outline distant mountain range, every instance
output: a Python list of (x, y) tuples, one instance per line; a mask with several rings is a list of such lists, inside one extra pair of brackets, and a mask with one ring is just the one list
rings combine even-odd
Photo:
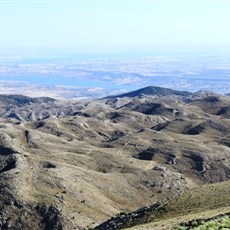
[(10, 105), (18, 106), (22, 106), (26, 105), (30, 103), (43, 103), (54, 102), (55, 100), (55, 99), (47, 97), (45, 97), (33, 98), (21, 95), (16, 95), (12, 94), (14, 95), (0, 95), (0, 103), (2, 103)]

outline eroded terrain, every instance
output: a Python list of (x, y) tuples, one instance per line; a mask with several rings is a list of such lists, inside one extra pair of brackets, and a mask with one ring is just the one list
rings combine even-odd
[(33, 229), (85, 229), (94, 227), (113, 216), (120, 213), (129, 212), (139, 208), (176, 195), (195, 187), (205, 184), (226, 181), (230, 179), (230, 143), (229, 139), (230, 119), (230, 97), (206, 92), (191, 93), (153, 87), (148, 87), (133, 94), (123, 95), (96, 100), (70, 101), (57, 101), (50, 98), (29, 98), (21, 96), (0, 96), (0, 164), (1, 204), (0, 222), (2, 229), (26, 229), (29, 225)]

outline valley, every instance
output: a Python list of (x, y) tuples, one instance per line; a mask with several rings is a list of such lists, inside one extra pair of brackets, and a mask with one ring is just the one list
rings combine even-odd
[[(143, 207), (168, 200), (160, 209), (152, 210), (139, 219), (130, 221), (128, 227), (137, 226), (133, 229), (154, 229), (153, 225), (158, 229), (164, 229), (188, 220), (198, 218), (201, 212), (204, 218), (229, 212), (230, 146), (230, 96), (201, 91), (194, 93), (186, 91), (179, 91), (158, 87), (150, 86), (129, 93), (92, 100), (58, 100), (46, 97), (40, 98), (33, 98), (16, 95), (0, 95), (0, 205), (1, 209), (0, 218), (0, 228), (6, 229), (91, 229), (110, 229), (106, 227), (100, 228), (100, 224), (117, 215), (125, 215)], [(169, 221), (169, 225), (160, 226), (163, 219)], [(138, 226), (147, 223), (146, 228)], [(224, 200), (217, 199), (220, 195)], [(212, 205), (207, 205), (209, 200)]]

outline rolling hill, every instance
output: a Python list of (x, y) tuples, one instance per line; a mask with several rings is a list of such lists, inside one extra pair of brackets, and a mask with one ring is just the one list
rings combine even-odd
[[(112, 217), (126, 213), (131, 213), (139, 209), (144, 210), (144, 215), (136, 222), (131, 222), (130, 226), (139, 225), (147, 222), (154, 223), (174, 218), (178, 218), (175, 224), (198, 217), (198, 213), (211, 210), (218, 209), (213, 215), (217, 215), (228, 210), (228, 183), (230, 176), (230, 153), (229, 132), (230, 122), (226, 108), (230, 103), (230, 98), (226, 96), (202, 92), (193, 93), (176, 91), (152, 86), (131, 93), (96, 100), (68, 101), (60, 101), (47, 98), (30, 98), (16, 95), (12, 96), (0, 96), (0, 204), (1, 208), (0, 219), (0, 228), (5, 229), (28, 229), (30, 225), (34, 229), (85, 229), (94, 228)], [(188, 213), (192, 216), (186, 219), (179, 216)], [(213, 206), (205, 205), (208, 200), (212, 200)], [(155, 207), (160, 205), (162, 209), (155, 212)], [(226, 200), (218, 199), (217, 193)], [(190, 196), (196, 200), (185, 200)]]

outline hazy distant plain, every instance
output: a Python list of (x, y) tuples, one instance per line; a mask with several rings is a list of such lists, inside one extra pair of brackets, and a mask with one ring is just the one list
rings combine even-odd
[(48, 59), (44, 58), (31, 58), (15, 60), (8, 60), (1, 58), (0, 71), (0, 89), (1, 93), (9, 94), (22, 94), (30, 96), (49, 96), (57, 98), (92, 98), (103, 97), (108, 95), (121, 93), (150, 85), (160, 86), (180, 90), (185, 90), (194, 92), (201, 90), (212, 91), (224, 94), (230, 93), (230, 57), (226, 56), (197, 56), (161, 56), (137, 58), (76, 58), (72, 57), (66, 58), (52, 58)]

